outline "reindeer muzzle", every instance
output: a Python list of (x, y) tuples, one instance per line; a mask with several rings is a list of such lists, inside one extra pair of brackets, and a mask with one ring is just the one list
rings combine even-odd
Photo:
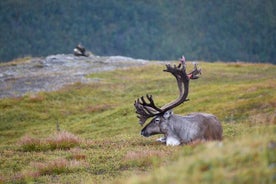
[(148, 131), (143, 130), (141, 130), (141, 135), (145, 137), (149, 137), (150, 135), (150, 134), (146, 132)]

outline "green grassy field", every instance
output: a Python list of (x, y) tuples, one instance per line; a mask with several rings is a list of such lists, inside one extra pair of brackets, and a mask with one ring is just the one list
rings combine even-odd
[[(148, 93), (153, 95), (157, 105), (161, 106), (176, 98), (178, 94), (175, 80), (170, 74), (163, 72), (164, 64), (154, 63), (145, 66), (94, 74), (88, 76), (97, 79), (94, 84), (73, 84), (55, 92), (29, 94), (23, 97), (0, 99), (0, 183), (153, 183), (276, 183), (276, 66), (268, 64), (222, 63), (199, 63), (203, 72), (201, 78), (190, 82), (190, 88), (189, 101), (181, 105), (173, 111), (177, 114), (186, 114), (192, 112), (205, 112), (215, 114), (223, 124), (223, 142), (211, 142), (173, 147), (168, 147), (154, 140), (160, 136), (146, 138), (140, 137), (140, 128), (133, 104), (135, 99)], [(193, 68), (190, 64), (188, 71)]]

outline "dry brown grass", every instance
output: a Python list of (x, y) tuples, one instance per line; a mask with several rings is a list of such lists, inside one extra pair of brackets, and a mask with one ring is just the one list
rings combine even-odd
[(42, 139), (30, 137), (31, 136), (26, 135), (20, 139), (18, 143), (21, 148), (25, 151), (37, 151), (46, 150), (65, 149), (69, 149), (79, 145), (82, 143), (82, 139), (81, 139), (77, 136), (71, 133), (64, 131), (60, 131), (62, 132), (57, 132), (47, 138)]
[(0, 183), (28, 183), (29, 178), (30, 179), (34, 179), (47, 175), (56, 175), (64, 173), (71, 173), (76, 171), (80, 169), (86, 168), (88, 165), (83, 159), (82, 161), (76, 160), (69, 160), (62, 158), (58, 158), (56, 159), (51, 161), (41, 162), (31, 162), (29, 167), (23, 171), (20, 172), (10, 173), (10, 176), (6, 177), (0, 175)]
[(82, 140), (77, 136), (69, 132), (63, 131), (62, 131), (54, 134), (53, 136), (46, 139), (46, 143), (50, 145), (51, 149), (68, 149), (76, 146), (81, 144)]
[(39, 176), (44, 175), (55, 174), (68, 173), (78, 169), (78, 168), (82, 168), (86, 165), (85, 162), (80, 161), (76, 160), (69, 160), (62, 158), (58, 158), (58, 159), (51, 161), (44, 163), (46, 162), (37, 162), (31, 163), (31, 165), (34, 169), (35, 171), (30, 174), (33, 176)]

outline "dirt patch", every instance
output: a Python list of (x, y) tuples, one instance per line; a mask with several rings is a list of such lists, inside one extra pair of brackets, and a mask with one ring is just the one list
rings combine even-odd
[(97, 72), (114, 70), (120, 68), (143, 65), (149, 61), (119, 56), (101, 57), (100, 56), (78, 57), (71, 54), (60, 54), (58, 55), (52, 55), (45, 58), (31, 58), (27, 61), (22, 63), (7, 65), (9, 64), (0, 65), (0, 98), (21, 96), (27, 93), (36, 93), (40, 91), (52, 91), (57, 90), (64, 86), (64, 85), (76, 83), (76, 82), (87, 83), (93, 82), (93, 80), (86, 77), (89, 74)]

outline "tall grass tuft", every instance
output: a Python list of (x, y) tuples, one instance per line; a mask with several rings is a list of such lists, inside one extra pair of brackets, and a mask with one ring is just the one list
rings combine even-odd
[(39, 176), (44, 175), (57, 174), (73, 172), (73, 171), (83, 167), (84, 163), (76, 160), (69, 160), (62, 158), (60, 158), (49, 162), (43, 163), (32, 163), (32, 165), (35, 169), (36, 170), (35, 173), (31, 174), (34, 176)]
[(44, 150), (46, 149), (45, 144), (43, 144), (41, 140), (36, 138), (31, 137), (27, 135), (25, 135), (25, 136), (21, 138), (18, 142), (19, 146), (24, 150), (22, 151), (37, 151)]
[(19, 145), (23, 150), (24, 151), (42, 151), (60, 149), (69, 149), (77, 146), (81, 144), (82, 140), (77, 136), (73, 134), (66, 131), (61, 131), (52, 135), (47, 138), (41, 139), (31, 137), (27, 135), (21, 138), (18, 143), (19, 143)]
[(53, 136), (46, 139), (46, 144), (49, 144), (51, 150), (60, 149), (68, 149), (72, 148), (81, 144), (81, 139), (77, 136), (69, 132), (65, 131), (61, 131), (54, 134)]
[(32, 170), (26, 170), (22, 172), (18, 172), (14, 173), (9, 177), (4, 178), (6, 177), (0, 175), (0, 184), (5, 183), (28, 183), (42, 176), (49, 175), (57, 175), (65, 173), (71, 173), (83, 168), (87, 168), (87, 163), (83, 161), (73, 160), (68, 160), (63, 158), (59, 158), (54, 160), (46, 162), (34, 162), (30, 164), (32, 168)]

